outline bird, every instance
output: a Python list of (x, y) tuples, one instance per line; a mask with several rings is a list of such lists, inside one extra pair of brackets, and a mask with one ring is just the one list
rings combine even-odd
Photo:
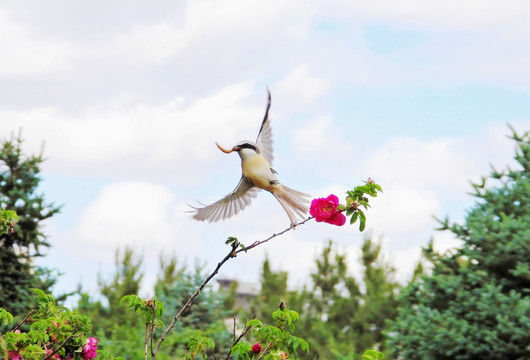
[(309, 208), (309, 200), (312, 196), (283, 185), (278, 179), (278, 173), (270, 166), (273, 160), (272, 133), (269, 117), (269, 112), (271, 105), (271, 93), (267, 88), (268, 98), (265, 114), (255, 143), (251, 141), (242, 141), (230, 149), (225, 149), (216, 142), (217, 147), (226, 154), (237, 152), (241, 160), (242, 175), (239, 182), (234, 190), (223, 198), (210, 205), (199, 204), (203, 207), (191, 206), (194, 220), (212, 222), (226, 219), (237, 214), (249, 205), (260, 189), (268, 191), (277, 199), (289, 218), (291, 228), (296, 227), (298, 218), (303, 219)]

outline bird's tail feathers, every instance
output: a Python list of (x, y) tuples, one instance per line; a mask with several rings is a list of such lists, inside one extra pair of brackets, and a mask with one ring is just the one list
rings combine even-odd
[(291, 226), (297, 225), (297, 217), (303, 219), (309, 210), (309, 200), (311, 196), (283, 185), (282, 186), (282, 191), (273, 194), (280, 203), (284, 209), (288, 216), (291, 222)]

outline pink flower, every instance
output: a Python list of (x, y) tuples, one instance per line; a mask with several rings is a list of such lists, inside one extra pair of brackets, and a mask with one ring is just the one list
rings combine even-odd
[(262, 348), (261, 344), (257, 343), (255, 343), (252, 347), (251, 349), (254, 354), (258, 354), (260, 353)]
[(332, 194), (325, 198), (320, 198), (312, 200), (310, 208), (310, 214), (314, 217), (317, 222), (324, 222), (335, 225), (340, 226), (344, 225), (346, 218), (342, 213), (338, 207), (340, 205), (337, 196)]
[(86, 344), (83, 348), (83, 358), (84, 360), (88, 360), (96, 358), (97, 354), (97, 345), (98, 339), (92, 337), (88, 339), (87, 338)]
[[(56, 360), (61, 360), (61, 359), (58, 353), (56, 353), (55, 352), (54, 357)], [(46, 349), (46, 356), (50, 355), (52, 352), (52, 350), (48, 349)]]
[(19, 351), (8, 351), (8, 359), (15, 360), (19, 360), (21, 359), (21, 355), (17, 352)]

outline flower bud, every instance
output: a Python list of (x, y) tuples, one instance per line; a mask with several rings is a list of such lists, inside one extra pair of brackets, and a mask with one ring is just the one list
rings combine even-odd
[(259, 354), (261, 352), (262, 348), (261, 344), (257, 343), (255, 343), (252, 347), (251, 349), (254, 354)]

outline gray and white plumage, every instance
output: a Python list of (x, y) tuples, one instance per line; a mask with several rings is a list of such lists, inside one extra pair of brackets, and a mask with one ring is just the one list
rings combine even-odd
[(308, 211), (309, 195), (300, 192), (282, 185), (277, 178), (276, 173), (271, 167), (273, 158), (272, 133), (268, 115), (271, 104), (271, 94), (268, 90), (268, 100), (265, 114), (255, 144), (249, 141), (240, 142), (230, 150), (226, 150), (217, 144), (220, 150), (226, 153), (237, 151), (242, 161), (242, 176), (237, 186), (230, 194), (210, 205), (199, 207), (193, 207), (194, 211), (193, 219), (212, 222), (225, 219), (237, 214), (251, 203), (252, 198), (256, 197), (259, 189), (263, 189), (272, 193), (280, 203), (289, 217), (292, 227), (296, 224), (297, 217), (302, 218)]

